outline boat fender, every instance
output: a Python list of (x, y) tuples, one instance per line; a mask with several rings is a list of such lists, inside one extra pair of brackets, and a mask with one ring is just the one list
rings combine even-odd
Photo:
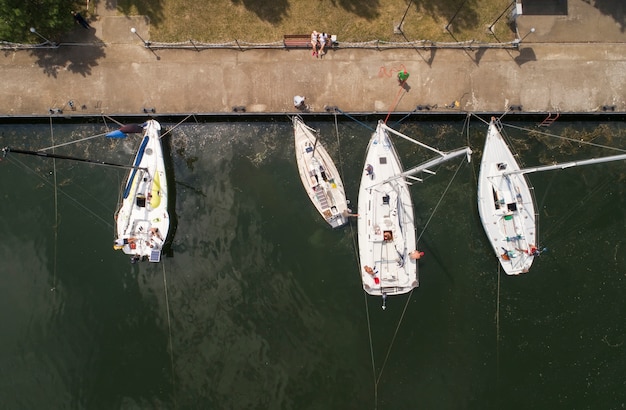
[(426, 254), (422, 251), (414, 250), (416, 251), (411, 252), (410, 255), (409, 255), (412, 260), (418, 260)]

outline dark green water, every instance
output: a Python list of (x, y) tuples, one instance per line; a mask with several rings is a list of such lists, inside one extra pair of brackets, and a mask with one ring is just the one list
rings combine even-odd
[[(474, 119), (467, 134), (462, 123), (427, 122), (407, 123), (395, 128), (446, 151), (469, 143), (475, 153), (471, 164), (450, 163), (413, 189), (420, 248), (427, 254), (420, 262), (420, 287), (413, 294), (390, 298), (383, 313), (380, 299), (363, 295), (356, 257), (356, 224), (335, 232), (325, 225), (302, 189), (296, 167), (290, 123), (184, 124), (172, 131), (170, 140), (178, 223), (172, 245), (172, 255), (159, 264), (130, 264), (127, 255), (112, 250), (113, 216), (126, 171), (59, 160), (55, 170), (52, 160), (11, 154), (0, 162), (1, 223), (0, 270), (0, 409), (63, 408), (336, 409), (458, 409), (474, 408), (611, 409), (626, 406), (626, 301), (626, 196), (624, 163), (603, 164), (531, 175), (540, 212), (540, 240), (550, 250), (537, 259), (528, 275), (520, 277), (501, 276), (476, 212), (476, 177), (486, 126)], [(309, 124), (322, 130), (322, 140), (340, 166), (354, 210), (365, 148), (371, 131), (352, 120), (338, 123), (339, 139), (333, 121)], [(2, 146), (37, 149), (105, 132), (104, 125), (53, 126), (0, 126)], [(616, 153), (529, 136), (525, 131), (506, 129), (526, 166)], [(57, 153), (130, 164), (140, 139), (108, 140), (102, 137), (56, 149)], [(555, 123), (548, 131), (626, 149), (626, 132), (620, 123)], [(395, 139), (407, 167), (427, 159), (425, 152)], [(515, 124), (533, 129), (535, 124)]]

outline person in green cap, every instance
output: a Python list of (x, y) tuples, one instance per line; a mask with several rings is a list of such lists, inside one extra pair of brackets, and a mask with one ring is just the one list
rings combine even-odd
[(398, 81), (400, 85), (404, 84), (409, 77), (410, 74), (408, 73), (406, 69), (403, 70), (398, 72)]

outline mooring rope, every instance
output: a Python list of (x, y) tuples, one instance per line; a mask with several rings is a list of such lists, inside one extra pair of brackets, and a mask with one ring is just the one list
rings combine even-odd
[(168, 130), (159, 137), (162, 138), (164, 137), (175, 129), (179, 126), (189, 118), (195, 115), (192, 113), (187, 116), (173, 127)]
[(103, 119), (108, 130), (108, 125), (107, 127), (105, 118), (107, 118), (118, 125), (118, 126), (122, 126), (124, 125), (120, 122), (109, 116), (102, 114)]
[(411, 111), (401, 118), (393, 123), (391, 127), (391, 128), (395, 128), (399, 125), (407, 118), (411, 116), (415, 111)]
[(387, 123), (388, 119), (393, 111), (394, 111), (396, 107), (399, 102), (400, 94), (401, 96), (402, 91), (405, 91), (404, 87), (401, 84), (400, 87), (394, 101), (390, 107), (390, 109), (384, 121), (385, 125)]
[(349, 114), (337, 108), (336, 110), (342, 114), (346, 116), (351, 119), (357, 123), (370, 130), (373, 132), (375, 131), (375, 128), (373, 128), (359, 120), (355, 118)]

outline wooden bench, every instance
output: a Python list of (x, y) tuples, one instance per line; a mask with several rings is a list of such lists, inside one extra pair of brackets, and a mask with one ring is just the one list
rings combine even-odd
[[(311, 48), (311, 34), (297, 34), (295, 35), (285, 35), (283, 40), (285, 48)], [(329, 35), (327, 40), (326, 49), (334, 47), (336, 44), (336, 35)]]
[(311, 47), (311, 34), (301, 34), (303, 35), (297, 34), (299, 35), (284, 35), (283, 41), (286, 48), (307, 48)]

